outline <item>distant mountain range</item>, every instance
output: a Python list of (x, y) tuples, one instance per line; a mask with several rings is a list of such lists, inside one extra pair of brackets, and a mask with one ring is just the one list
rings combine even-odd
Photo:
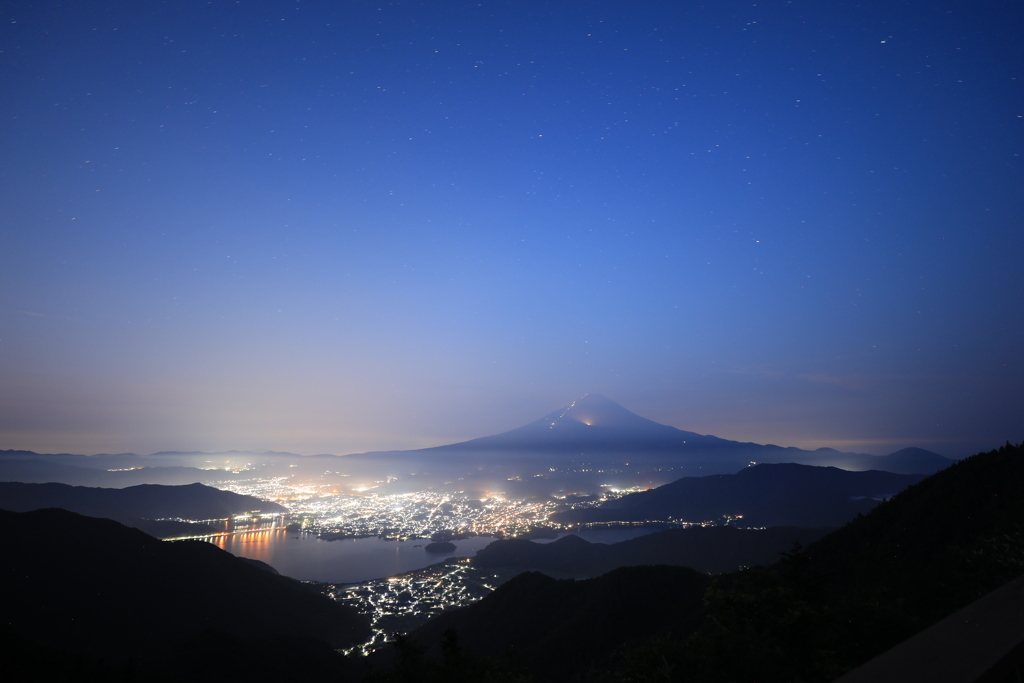
[(81, 487), (55, 483), (43, 484), (12, 482), (0, 482), (0, 508), (16, 512), (24, 512), (47, 508), (60, 508), (92, 517), (105, 517), (142, 530), (159, 537), (169, 537), (212, 533), (212, 528), (173, 520), (202, 520), (221, 519), (251, 511), (284, 513), (288, 510), (281, 505), (256, 498), (197, 484), (179, 486), (143, 485), (119, 489)]
[[(142, 456), (135, 454), (95, 455), (91, 456), (70, 454), (41, 454), (30, 451), (0, 450), (0, 481), (15, 481), (29, 483), (43, 483), (56, 482), (77, 486), (88, 486), (116, 488), (145, 484), (182, 485), (191, 483), (230, 480), (240, 477), (233, 472), (222, 469), (202, 469), (198, 467), (175, 464), (171, 458), (164, 456)], [(210, 458), (212, 454), (203, 454), (203, 460)]]
[(722, 523), (734, 518), (738, 525), (754, 527), (775, 526), (840, 526), (860, 513), (866, 513), (880, 502), (924, 478), (921, 474), (899, 474), (877, 471), (852, 472), (834, 468), (785, 463), (781, 464), (762, 464), (746, 468), (735, 474), (686, 477), (654, 489), (630, 494), (597, 507), (566, 511), (552, 515), (551, 520), (562, 524), (622, 521), (662, 521), (672, 519), (695, 523), (705, 522)]
[(76, 485), (122, 487), (145, 483), (177, 484), (221, 481), (246, 476), (316, 476), (330, 471), (342, 488), (357, 480), (390, 482), (377, 490), (399, 492), (435, 488), (458, 489), (473, 493), (498, 490), (519, 498), (562, 491), (597, 491), (603, 483), (623, 487), (636, 485), (653, 486), (687, 476), (735, 473), (753, 463), (797, 463), (859, 471), (874, 470), (910, 474), (930, 474), (949, 466), (953, 461), (923, 449), (907, 448), (885, 456), (841, 452), (831, 449), (805, 450), (797, 448), (739, 442), (677, 429), (639, 416), (599, 394), (589, 394), (540, 419), (510, 431), (454, 444), (414, 450), (307, 456), (278, 452), (162, 452), (149, 455), (109, 454), (90, 456), (67, 454), (40, 454), (27, 451), (0, 451), (0, 480), (42, 483), (54, 481)]
[(810, 451), (797, 448), (738, 442), (681, 430), (643, 418), (599, 394), (592, 393), (584, 396), (558, 410), (524, 426), (502, 433), (453, 444), (409, 451), (380, 452), (345, 456), (349, 458), (403, 458), (425, 463), (461, 458), (482, 462), (519, 461), (524, 458), (555, 462), (629, 463), (633, 465), (669, 465), (690, 470), (692, 474), (732, 473), (752, 463), (792, 463), (837, 467), (849, 470), (878, 470), (901, 473), (933, 473), (950, 465), (953, 461), (925, 449), (907, 448), (885, 456), (842, 452), (826, 448)]

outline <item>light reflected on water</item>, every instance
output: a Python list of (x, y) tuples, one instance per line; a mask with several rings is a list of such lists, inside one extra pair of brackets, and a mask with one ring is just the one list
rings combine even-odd
[(238, 556), (259, 560), (268, 564), (272, 564), (273, 548), (286, 537), (287, 531), (284, 526), (271, 527), (238, 531), (210, 538), (210, 541), (222, 549)]
[[(318, 539), (315, 535), (288, 529), (288, 517), (251, 520), (222, 520), (210, 526), (225, 529), (217, 535), (199, 537), (236, 556), (265, 562), (282, 574), (296, 579), (336, 583), (352, 583), (389, 576), (426, 567), (448, 557), (471, 557), (495, 539), (481, 536), (455, 541), (456, 548), (453, 552), (429, 553), (424, 550), (430, 539), (399, 541), (374, 537), (328, 541)], [(656, 529), (633, 528), (617, 529), (581, 530), (573, 533), (591, 542), (613, 543), (646, 534)], [(543, 543), (553, 539), (537, 539)]]
[(225, 529), (218, 534), (199, 537), (236, 556), (265, 562), (282, 574), (296, 579), (338, 583), (350, 583), (373, 579), (422, 568), (453, 556), (471, 556), (494, 539), (487, 537), (475, 537), (457, 541), (455, 552), (429, 553), (424, 549), (431, 539), (399, 541), (374, 537), (328, 541), (318, 539), (315, 535), (300, 532), (294, 528), (289, 531), (287, 516), (278, 518), (229, 522), (225, 520), (207, 525)]

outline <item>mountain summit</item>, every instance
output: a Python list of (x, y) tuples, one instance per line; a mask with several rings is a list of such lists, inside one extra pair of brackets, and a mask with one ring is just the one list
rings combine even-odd
[(450, 449), (490, 451), (503, 450), (588, 453), (605, 452), (623, 453), (664, 449), (677, 450), (696, 445), (707, 447), (731, 443), (720, 439), (683, 431), (639, 416), (600, 394), (590, 393), (531, 423), (509, 431), (440, 448)]
[(593, 426), (609, 428), (642, 430), (647, 429), (665, 429), (664, 425), (639, 416), (613, 401), (598, 393), (588, 393), (559, 410), (552, 413), (537, 421), (549, 429), (566, 428), (568, 423), (579, 423), (589, 427)]
[(733, 473), (753, 463), (796, 463), (836, 467), (849, 470), (875, 469), (904, 473), (931, 473), (948, 466), (952, 462), (936, 454), (917, 449), (888, 456), (876, 456), (823, 449), (808, 451), (797, 448), (739, 442), (682, 430), (641, 417), (599, 393), (589, 393), (531, 423), (502, 433), (453, 444), (400, 453), (405, 456), (428, 455), (433, 462), (443, 458), (477, 455), (489, 464), (501, 461), (509, 463), (532, 458), (550, 458), (553, 465), (566, 458), (596, 463), (633, 463), (657, 469), (670, 468), (680, 474)]

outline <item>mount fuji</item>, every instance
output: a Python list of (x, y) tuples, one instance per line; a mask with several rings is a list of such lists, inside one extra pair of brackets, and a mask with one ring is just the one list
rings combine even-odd
[(733, 473), (753, 463), (791, 463), (837, 467), (848, 470), (875, 470), (911, 474), (930, 474), (949, 466), (953, 461), (926, 450), (909, 448), (884, 456), (842, 452), (826, 448), (810, 451), (797, 448), (734, 441), (682, 430), (641, 417), (600, 394), (590, 393), (537, 420), (506, 432), (442, 446), (408, 451), (362, 454), (345, 458), (377, 457), (382, 458), (397, 457), (409, 461), (430, 462), (447, 461), (452, 464), (469, 460), (490, 465), (545, 461), (555, 465), (569, 461), (595, 463), (627, 463), (634, 467), (670, 467), (679, 474), (702, 474)]
[(415, 450), (308, 456), (277, 452), (159, 453), (150, 455), (118, 454), (92, 456), (0, 450), (0, 481), (59, 482), (74, 485), (123, 487), (138, 484), (175, 484), (218, 481), (234, 477), (239, 463), (245, 463), (246, 476), (306, 476), (322, 480), (325, 472), (342, 487), (356, 481), (385, 490), (463, 489), (516, 492), (524, 497), (555, 491), (597, 491), (604, 487), (657, 486), (683, 477), (735, 473), (754, 463), (791, 463), (835, 467), (853, 471), (878, 470), (902, 474), (932, 474), (953, 462), (928, 450), (908, 448), (885, 456), (840, 452), (832, 449), (804, 450), (797, 448), (739, 442), (682, 430), (641, 417), (600, 394), (590, 393), (532, 422), (505, 432), (451, 444)]
[(639, 416), (600, 394), (592, 393), (579, 398), (562, 408), (524, 426), (499, 434), (441, 447), (447, 449), (482, 450), (534, 450), (544, 452), (567, 450), (571, 452), (621, 452), (625, 451), (673, 449), (691, 447), (713, 448), (733, 443), (719, 438), (681, 430)]

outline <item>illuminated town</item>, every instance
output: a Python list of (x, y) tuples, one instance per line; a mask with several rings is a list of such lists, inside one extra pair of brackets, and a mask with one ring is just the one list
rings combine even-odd
[[(333, 484), (294, 484), (289, 476), (213, 482), (215, 487), (276, 502), (288, 509), (289, 514), (239, 516), (225, 527), (226, 533), (282, 533), (285, 527), (327, 539), (378, 537), (398, 541), (421, 539), (444, 541), (480, 535), (497, 537), (552, 536), (567, 528), (549, 520), (552, 513), (570, 508), (594, 506), (640, 489), (614, 489), (607, 486), (601, 496), (573, 497), (560, 496), (546, 500), (519, 500), (496, 494), (482, 499), (453, 492), (422, 491), (387, 495), (379, 492), (339, 493)], [(365, 642), (346, 651), (353, 654), (368, 654), (400, 634), (407, 633), (437, 614), (479, 600), (514, 575), (515, 571), (474, 568), (469, 557), (449, 558), (428, 567), (388, 577), (348, 584), (329, 584), (310, 582), (334, 599), (350, 605), (370, 618), (372, 634)]]
[(336, 493), (336, 486), (309, 484), (297, 485), (289, 483), (289, 477), (213, 482), (215, 487), (276, 502), (289, 509), (292, 524), (296, 524), (305, 532), (314, 533), (325, 539), (376, 537), (398, 540), (427, 538), (440, 539), (478, 535), (505, 537), (521, 536), (542, 529), (561, 529), (548, 520), (552, 513), (572, 507), (593, 506), (639, 489), (608, 489), (600, 496), (568, 504), (565, 499), (523, 501), (498, 495), (480, 499), (454, 493), (427, 491), (388, 495), (376, 493), (350, 494)]
[(516, 573), (508, 570), (483, 570), (472, 567), (468, 558), (452, 558), (440, 563), (392, 577), (341, 586), (327, 584), (324, 591), (332, 598), (350, 605), (371, 619), (371, 635), (365, 642), (346, 651), (346, 654), (367, 654), (387, 643), (397, 634), (407, 633), (426, 622), (430, 618), (447, 610), (470, 604), (485, 596)]

